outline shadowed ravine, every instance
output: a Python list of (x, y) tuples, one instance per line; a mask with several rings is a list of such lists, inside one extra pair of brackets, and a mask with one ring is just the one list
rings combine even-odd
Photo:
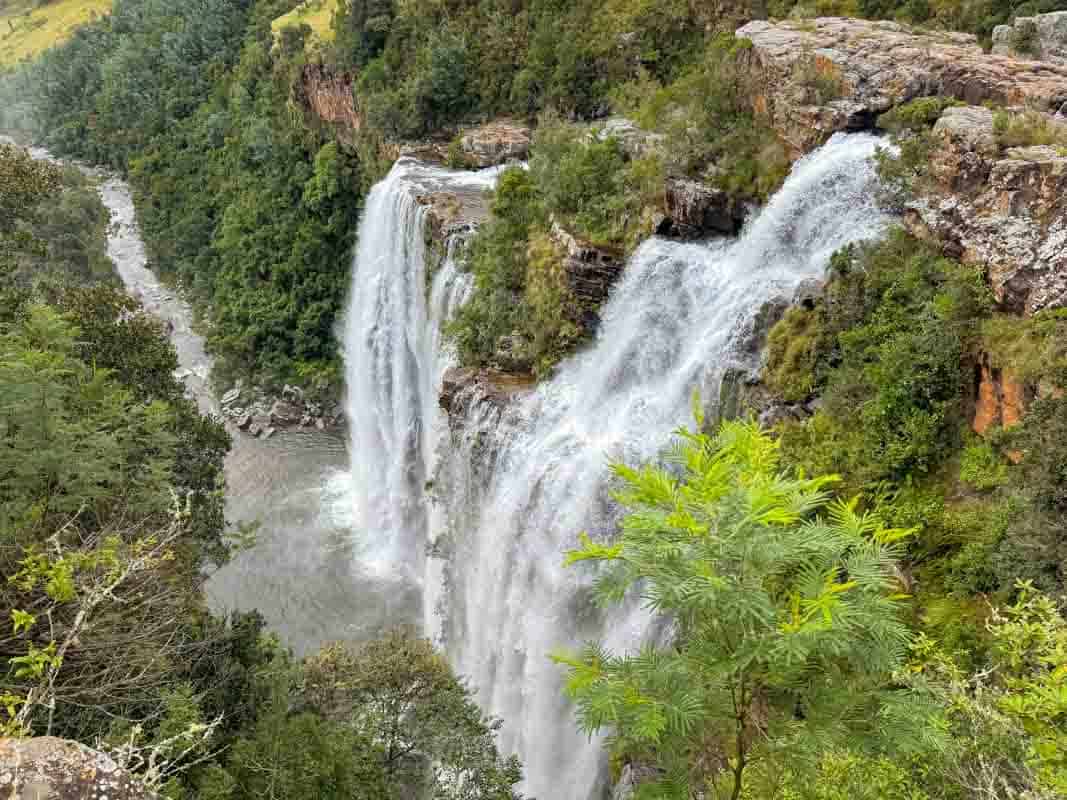
[(561, 691), (561, 675), (548, 653), (595, 637), (620, 650), (633, 647), (652, 632), (647, 614), (639, 606), (600, 612), (588, 600), (590, 574), (561, 566), (564, 552), (584, 529), (596, 536), (609, 535), (616, 520), (609, 497), (609, 460), (643, 461), (654, 456), (688, 417), (693, 391), (714, 402), (723, 370), (743, 360), (740, 350), (758, 311), (770, 299), (790, 296), (800, 281), (821, 275), (834, 249), (878, 234), (887, 222), (874, 203), (873, 135), (839, 136), (797, 164), (785, 185), (738, 239), (690, 245), (652, 238), (637, 249), (606, 307), (597, 341), (568, 361), (531, 396), (500, 414), (475, 401), (450, 432), (435, 404), (441, 373), (451, 356), (441, 350), (436, 331), (463, 293), (444, 291), (457, 278), (450, 263), (437, 274), (427, 309), (421, 210), (412, 198), (421, 185), (489, 180), (487, 174), (456, 174), (403, 162), (373, 191), (362, 220), (345, 343), (352, 438), (353, 501), (362, 530), (376, 531), (373, 553), (377, 572), (422, 584), (425, 625), (444, 645), (456, 668), (471, 680), (486, 711), (504, 719), (501, 746), (520, 755), (526, 768), (525, 790), (536, 797), (581, 800), (600, 796), (606, 787), (605, 757), (598, 742), (579, 733)]

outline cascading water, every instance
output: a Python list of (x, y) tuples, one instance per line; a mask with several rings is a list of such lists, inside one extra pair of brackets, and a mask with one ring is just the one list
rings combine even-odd
[(377, 579), (396, 579), (410, 586), (420, 584), (423, 575), (427, 517), (424, 488), (430, 472), (427, 459), (434, 449), (439, 414), (436, 389), (448, 360), (440, 344), (440, 327), (469, 291), (470, 277), (457, 270), (451, 247), (435, 275), (427, 306), (427, 248), (425, 242), (426, 207), (418, 198), (446, 189), (454, 193), (480, 193), (491, 186), (497, 171), (454, 172), (403, 159), (370, 192), (359, 230), (343, 344), (346, 369), (354, 528), (361, 533), (359, 560)]
[(877, 236), (888, 222), (874, 203), (875, 178), (871, 161), (878, 139), (868, 135), (839, 136), (797, 164), (783, 188), (738, 239), (688, 245), (652, 238), (638, 249), (606, 306), (596, 343), (561, 366), (554, 378), (501, 417), (472, 401), (455, 437), (443, 446), (435, 480), (448, 525), (431, 533), (445, 542), (447, 565), (443, 571), (443, 639), (457, 670), (470, 678), (486, 711), (504, 720), (500, 746), (521, 756), (526, 770), (525, 790), (534, 797), (579, 800), (601, 796), (605, 789), (604, 755), (598, 742), (577, 733), (572, 711), (561, 694), (561, 670), (548, 658), (550, 652), (596, 638), (617, 651), (633, 648), (653, 632), (646, 611), (638, 605), (603, 613), (589, 601), (590, 573), (562, 566), (564, 551), (576, 545), (578, 533), (609, 536), (618, 521), (608, 494), (610, 459), (638, 463), (654, 457), (668, 441), (671, 431), (688, 420), (694, 389), (712, 401), (725, 369), (747, 362), (744, 352), (756, 314), (768, 300), (791, 296), (800, 280), (821, 275), (833, 251), (850, 242)]
[[(562, 567), (563, 554), (582, 531), (609, 536), (618, 518), (609, 496), (611, 459), (642, 462), (659, 453), (675, 427), (686, 422), (694, 389), (713, 401), (725, 369), (751, 360), (745, 349), (757, 313), (768, 300), (791, 295), (800, 280), (821, 275), (832, 252), (847, 243), (877, 236), (888, 222), (873, 202), (875, 179), (871, 161), (878, 139), (867, 135), (840, 136), (798, 163), (782, 189), (737, 240), (687, 245), (653, 238), (638, 248), (605, 308), (597, 341), (561, 366), (553, 379), (503, 412), (470, 396), (449, 430), (436, 402), (442, 373), (450, 358), (439, 341), (439, 328), (469, 292), (469, 281), (448, 257), (435, 278), (427, 308), (423, 209), (415, 197), (430, 190), (488, 187), (495, 173), (454, 173), (403, 160), (371, 193), (360, 229), (345, 336), (352, 468), (357, 524), (369, 542), (364, 558), (420, 584), (426, 627), (440, 638), (458, 671), (470, 679), (485, 710), (504, 720), (500, 749), (520, 754), (526, 770), (525, 792), (537, 797), (582, 800), (598, 797), (605, 789), (604, 755), (598, 742), (579, 734), (561, 690), (561, 671), (548, 659), (549, 652), (598, 638), (617, 651), (631, 648), (655, 632), (645, 610), (635, 605), (604, 613), (590, 603), (590, 574)], [(432, 477), (434, 503), (429, 505), (425, 488)]]

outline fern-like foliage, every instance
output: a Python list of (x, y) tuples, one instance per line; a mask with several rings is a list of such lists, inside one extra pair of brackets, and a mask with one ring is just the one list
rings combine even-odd
[(570, 671), (567, 686), (585, 731), (611, 730), (617, 750), (655, 762), (663, 779), (643, 788), (642, 797), (739, 796), (751, 766), (777, 760), (794, 773), (830, 748), (878, 741), (881, 725), (891, 718), (897, 736), (900, 698), (887, 693), (890, 678), (906, 657), (910, 634), (900, 618), (901, 593), (895, 564), (900, 543), (911, 531), (884, 528), (877, 515), (860, 510), (858, 501), (830, 501), (835, 475), (811, 478), (787, 474), (780, 466), (777, 443), (751, 422), (726, 422), (714, 436), (681, 430), (668, 457), (674, 467), (615, 465), (622, 485), (615, 498), (628, 510), (616, 542), (606, 545), (583, 538), (581, 549), (567, 554), (567, 563), (600, 562), (597, 590), (604, 604), (638, 591), (651, 609), (672, 619), (677, 631), (672, 643), (619, 657), (594, 644), (578, 655), (556, 657)]

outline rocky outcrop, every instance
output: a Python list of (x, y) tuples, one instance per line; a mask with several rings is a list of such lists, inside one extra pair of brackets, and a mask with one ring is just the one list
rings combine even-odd
[(937, 140), (930, 167), (931, 184), (917, 201), (911, 204), (904, 221), (915, 234), (939, 241), (950, 254), (967, 262), (984, 266), (995, 295), (1004, 310), (1028, 314), (1047, 308), (1067, 306), (1067, 153), (1053, 146), (1019, 147), (1000, 152), (994, 132), (992, 112), (984, 108), (948, 108), (933, 130)]
[(297, 386), (285, 385), (279, 395), (270, 395), (258, 390), (246, 388), (240, 380), (235, 386), (224, 394), (220, 401), (223, 416), (229, 419), (236, 429), (254, 437), (268, 439), (278, 431), (291, 428), (324, 430), (343, 424), (344, 420), (343, 410), (339, 403), (323, 403), (308, 399), (304, 390)]
[(664, 146), (666, 139), (664, 135), (643, 130), (634, 122), (624, 117), (611, 117), (606, 120), (596, 123), (597, 137), (602, 140), (613, 138), (618, 142), (622, 150), (632, 159), (644, 157), (660, 151)]
[(309, 110), (324, 122), (332, 125), (343, 138), (349, 138), (361, 128), (362, 120), (355, 107), (352, 75), (335, 73), (321, 64), (306, 64), (302, 70), (300, 87), (304, 101)]
[(490, 369), (481, 369), (461, 367), (452, 367), (445, 372), (439, 397), (439, 405), (451, 418), (460, 419), (471, 405), (486, 403), (500, 409), (533, 390), (535, 386), (535, 380), (532, 375), (511, 373)]
[(522, 161), (528, 158), (531, 141), (531, 132), (529, 127), (509, 120), (497, 120), (467, 131), (460, 135), (461, 148), (471, 167), (481, 168), (503, 164), (513, 161)]
[(417, 196), (416, 201), (426, 207), (427, 234), (436, 244), (445, 245), (449, 236), (472, 231), (489, 218), (489, 203), (485, 193), (475, 190), (466, 192), (443, 191)]
[(873, 127), (878, 115), (899, 104), (921, 96), (936, 95), (954, 97), (975, 106), (987, 101), (1000, 105), (1017, 105), (1054, 113), (1067, 104), (1067, 66), (983, 52), (974, 36), (958, 33), (916, 32), (894, 22), (836, 18), (820, 18), (800, 21), (752, 21), (735, 32), (752, 43), (745, 57), (753, 109), (768, 120), (797, 157), (823, 143), (833, 132)]
[(1016, 17), (1011, 25), (1003, 25), (995, 27), (992, 37), (993, 42), (992, 53), (1047, 61), (1062, 65), (1067, 65), (1067, 10), (1028, 17)]
[(657, 233), (682, 238), (697, 238), (717, 234), (735, 235), (742, 226), (749, 206), (743, 199), (694, 180), (679, 178), (667, 178), (665, 185), (666, 216), (657, 229)]
[(137, 779), (122, 769), (108, 756), (78, 743), (51, 737), (18, 739), (0, 738), (0, 794), (13, 800), (155, 800), (157, 795), (140, 784)]
[(552, 221), (552, 237), (564, 252), (563, 264), (568, 287), (578, 302), (581, 309), (581, 324), (589, 331), (595, 330), (599, 323), (599, 309), (608, 296), (612, 287), (622, 274), (625, 265), (624, 252), (619, 248), (597, 245), (575, 236), (561, 226), (557, 220)]
[(1027, 387), (1012, 375), (1010, 371), (992, 366), (987, 355), (983, 355), (976, 366), (975, 385), (975, 410), (972, 422), (972, 429), (981, 436), (993, 427), (1010, 428), (1021, 420), (1026, 408), (1028, 397)]

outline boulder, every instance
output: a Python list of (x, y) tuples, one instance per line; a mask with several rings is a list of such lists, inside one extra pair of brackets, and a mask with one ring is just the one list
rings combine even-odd
[(145, 787), (133, 776), (118, 766), (112, 758), (76, 742), (50, 737), (16, 739), (8, 738), (0, 739), (0, 792), (4, 797), (19, 800), (130, 800), (155, 800), (157, 795)]
[(665, 185), (665, 193), (667, 216), (657, 229), (658, 233), (683, 238), (698, 238), (716, 234), (736, 235), (745, 220), (746, 204), (742, 199), (697, 181), (681, 178), (668, 178)]
[(271, 438), (276, 432), (276, 428), (272, 427), (266, 427), (259, 433), (259, 438), (266, 440)]
[(992, 50), (994, 54), (1041, 60), (1067, 66), (1067, 11), (1059, 11), (1028, 17), (1016, 17), (1011, 25), (1002, 25), (995, 28), (992, 35)]
[(224, 407), (231, 405), (239, 399), (242, 391), (240, 387), (234, 387), (225, 393), (220, 400), (221, 405)]
[(908, 208), (904, 223), (917, 235), (939, 242), (949, 255), (985, 267), (994, 293), (1003, 310), (1025, 314), (1067, 305), (1067, 154), (1052, 146), (1021, 147), (999, 152), (993, 130), (993, 113), (985, 108), (949, 108), (933, 128), (937, 142), (931, 162), (931, 184)]
[(799, 21), (752, 21), (737, 30), (736, 35), (752, 42), (743, 60), (754, 111), (764, 117), (798, 157), (823, 143), (834, 131), (872, 128), (879, 114), (919, 96), (938, 95), (953, 97), (976, 106), (987, 100), (999, 105), (1024, 105), (1034, 109), (1054, 112), (1067, 103), (1067, 66), (1007, 56), (985, 54), (973, 35), (935, 31), (918, 32), (893, 22), (830, 17)]
[(275, 424), (288, 425), (293, 424), (297, 424), (300, 420), (304, 413), (304, 406), (281, 399), (278, 399), (273, 403), (269, 412), (270, 421)]
[(237, 418), (236, 423), (238, 430), (248, 430), (252, 422), (252, 418), (251, 414), (245, 413)]
[(528, 126), (508, 120), (498, 120), (467, 131), (460, 136), (460, 147), (472, 166), (486, 167), (504, 164), (510, 161), (522, 161), (528, 158), (531, 141), (531, 132)]

